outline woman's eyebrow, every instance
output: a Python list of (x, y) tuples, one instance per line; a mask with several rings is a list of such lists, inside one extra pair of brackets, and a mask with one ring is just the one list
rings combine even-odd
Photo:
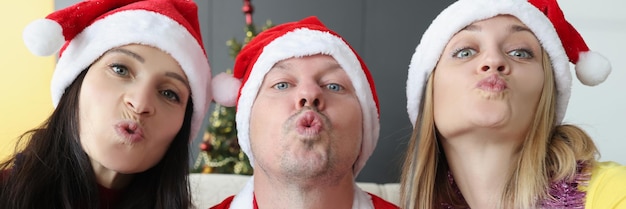
[(526, 32), (530, 32), (528, 33), (534, 34), (530, 29), (526, 27), (521, 25), (514, 24), (510, 26), (509, 30), (511, 33), (524, 31)]
[(189, 84), (187, 80), (185, 79), (184, 78), (184, 77), (177, 73), (171, 72), (167, 72), (164, 74), (168, 77), (175, 78), (173, 79), (178, 80), (184, 84), (185, 84), (185, 85), (189, 90), (191, 89)]
[[(511, 33), (524, 31), (527, 32), (535, 34), (530, 30), (530, 29), (524, 26), (516, 24), (512, 24), (509, 28), (509, 32)], [(475, 25), (469, 25), (465, 27), (461, 30), (474, 31), (480, 31), (483, 29), (479, 26)]]
[(128, 50), (121, 48), (115, 48), (110, 50), (106, 53), (113, 52), (122, 53), (134, 58), (135, 59), (142, 63), (146, 62), (145, 61), (145, 59), (138, 54)]

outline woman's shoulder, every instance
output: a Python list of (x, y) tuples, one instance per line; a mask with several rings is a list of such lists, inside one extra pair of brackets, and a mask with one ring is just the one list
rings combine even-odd
[(626, 208), (626, 166), (615, 162), (608, 161), (604, 162), (598, 162), (592, 167), (591, 176), (586, 189), (587, 193), (586, 204), (586, 208)]
[(0, 170), (0, 181), (4, 181), (7, 177), (8, 178), (9, 175), (11, 171), (10, 169), (3, 169), (5, 170)]
[(608, 180), (613, 181), (626, 181), (626, 165), (622, 165), (618, 163), (611, 161), (605, 161), (603, 162), (599, 162), (595, 163), (592, 169), (592, 174), (590, 184), (594, 182), (594, 180), (599, 182), (603, 182)]

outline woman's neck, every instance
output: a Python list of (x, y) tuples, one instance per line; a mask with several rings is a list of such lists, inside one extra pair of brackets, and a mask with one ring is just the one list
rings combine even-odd
[(459, 189), (470, 208), (496, 208), (501, 198), (503, 189), (509, 178), (512, 165), (516, 164), (519, 154), (520, 139), (508, 139), (490, 136), (471, 136), (466, 135), (448, 139), (442, 139), (441, 142), (445, 153), (449, 168)]
[(131, 182), (134, 175), (132, 174), (123, 174), (109, 169), (96, 162), (92, 161), (92, 165), (96, 179), (97, 183), (102, 186), (109, 189), (123, 189)]

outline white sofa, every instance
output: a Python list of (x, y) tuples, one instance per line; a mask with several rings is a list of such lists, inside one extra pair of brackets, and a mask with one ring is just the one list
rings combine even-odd
[[(236, 194), (241, 190), (250, 177), (250, 176), (231, 174), (200, 174), (194, 173), (190, 175), (190, 182), (193, 199), (195, 206), (199, 209), (206, 209), (219, 203), (227, 197)], [(369, 192), (397, 205), (399, 201), (399, 184), (397, 183), (380, 184), (361, 182), (357, 182), (357, 185), (365, 191)]]

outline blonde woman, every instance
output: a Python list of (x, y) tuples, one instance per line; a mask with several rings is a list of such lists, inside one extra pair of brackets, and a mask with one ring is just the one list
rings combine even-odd
[(598, 152), (591, 138), (581, 128), (563, 123), (572, 83), (569, 61), (575, 64), (577, 77), (583, 84), (592, 86), (604, 82), (610, 71), (610, 63), (598, 53), (591, 52), (580, 35), (565, 19), (555, 0), (534, 1), (516, 0), (459, 0), (444, 10), (432, 23), (423, 36), (411, 61), (407, 84), (407, 107), (414, 129), (407, 153), (401, 183), (401, 208), (481, 208), (626, 208), (626, 167), (612, 162), (597, 162), (596, 157)]

